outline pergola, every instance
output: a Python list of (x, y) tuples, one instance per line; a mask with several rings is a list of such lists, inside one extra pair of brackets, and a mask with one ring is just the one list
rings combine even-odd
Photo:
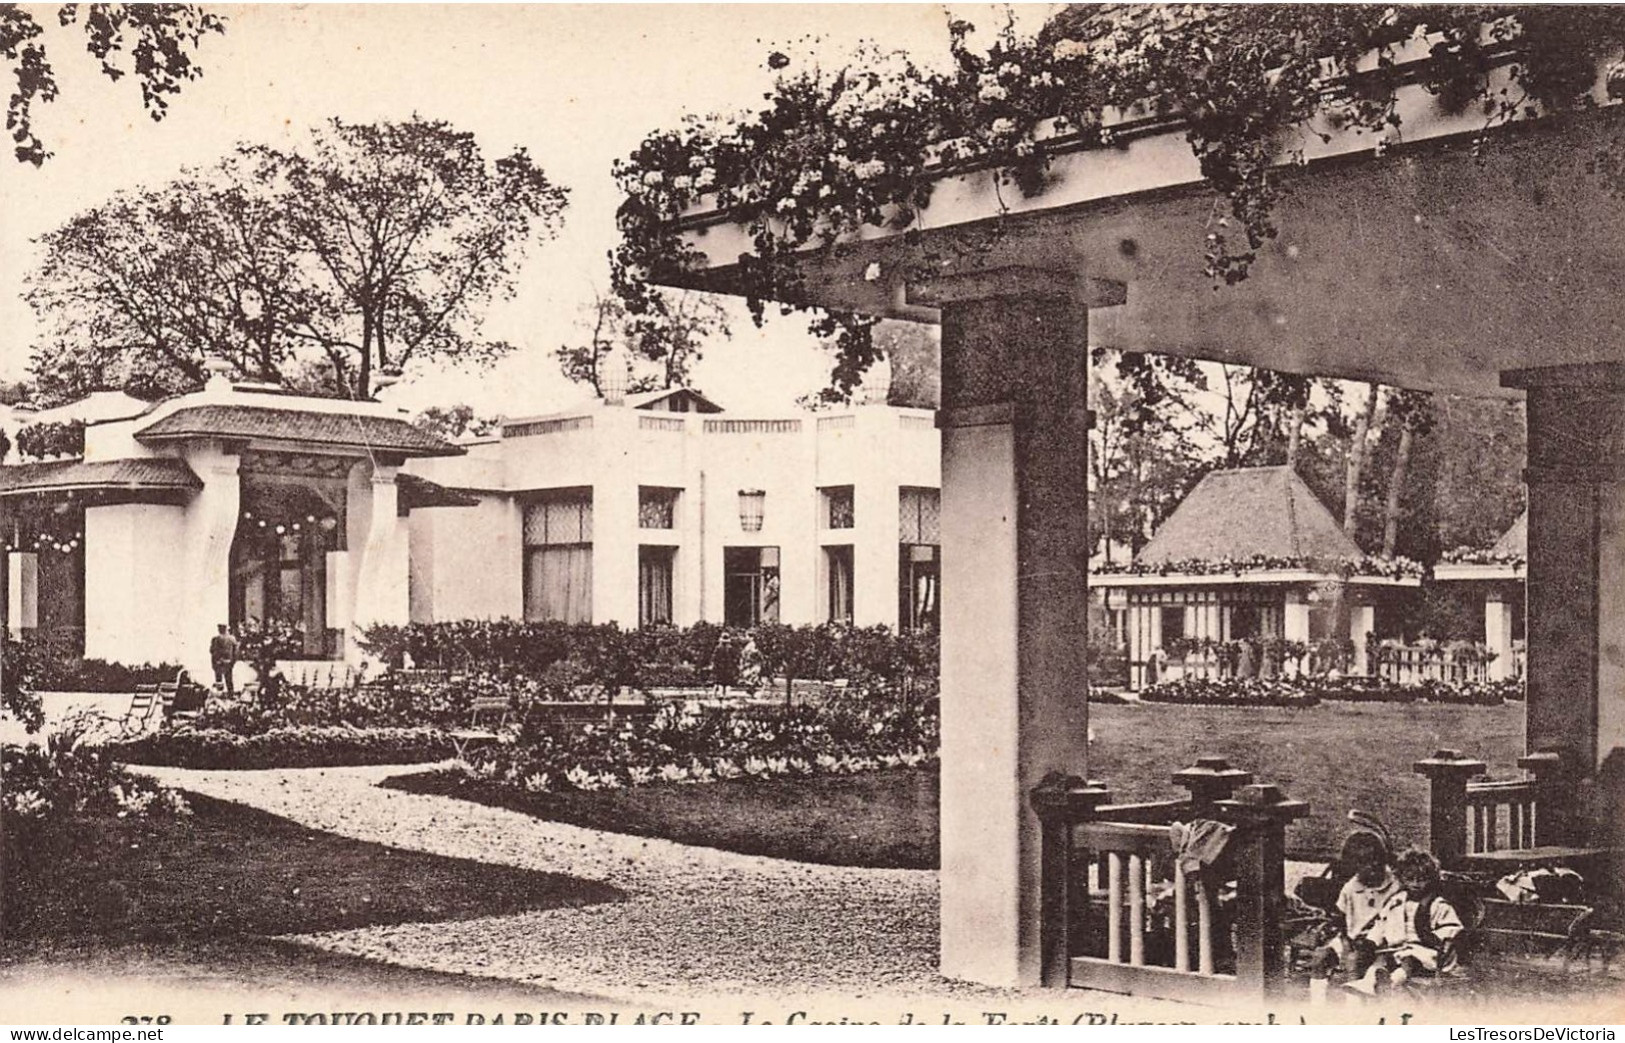
[[(1040, 972), (1039, 825), (1027, 796), (1050, 771), (1088, 777), (1085, 678), (1087, 347), (1099, 345), (1470, 394), (1528, 396), (1528, 749), (1561, 749), (1577, 784), (1590, 779), (1625, 746), (1625, 336), (1615, 293), (1625, 257), (1625, 203), (1584, 172), (1599, 136), (1625, 116), (1617, 107), (1506, 126), (1480, 155), (1481, 113), (1447, 114), (1418, 86), (1398, 93), (1405, 140), (1378, 155), (1369, 136), (1304, 137), (1306, 165), (1283, 173), (1288, 193), (1275, 212), (1280, 230), (1242, 284), (1216, 289), (1201, 270), (1200, 239), (1213, 202), (1177, 121), (1123, 116), (1114, 148), (1059, 148), (1046, 192), (1029, 198), (998, 188), (988, 169), (946, 169), (914, 225), (905, 232), (872, 226), (843, 242), (796, 257), (806, 299), (831, 308), (942, 324), (942, 972), (1001, 985), (1035, 982)], [(702, 263), (671, 281), (725, 293), (739, 286), (737, 258), (753, 251), (746, 228), (731, 214), (698, 209), (679, 224)], [(1578, 833), (1606, 831), (1621, 818), (1619, 792), (1599, 793)]]

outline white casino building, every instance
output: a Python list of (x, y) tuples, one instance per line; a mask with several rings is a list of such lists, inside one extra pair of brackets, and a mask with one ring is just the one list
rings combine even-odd
[[(217, 371), (205, 390), (151, 405), (135, 400), (87, 412), (84, 457), (0, 466), (0, 623), (8, 633), (48, 636), (73, 652), (128, 664), (174, 661), (208, 677), (208, 643), (218, 623), (273, 619), (298, 627), (308, 659), (359, 659), (355, 633), (369, 624), (487, 618), (688, 625), (703, 619), (739, 625), (836, 621), (911, 627), (937, 621), (939, 440), (930, 411), (874, 406), (760, 419), (735, 417), (684, 388), (505, 424), (493, 440), (457, 446), (426, 433), (385, 404), (302, 397), (262, 386), (234, 385)], [(72, 405), (53, 412), (78, 419)]]

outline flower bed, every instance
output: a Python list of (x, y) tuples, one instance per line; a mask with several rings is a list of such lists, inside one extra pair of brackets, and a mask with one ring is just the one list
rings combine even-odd
[(1149, 687), (1139, 694), (1147, 702), (1224, 705), (1312, 706), (1323, 700), (1357, 702), (1419, 702), (1488, 706), (1499, 705), (1503, 700), (1523, 698), (1523, 682), (1513, 679), (1492, 682), (1427, 680), (1417, 684), (1401, 685), (1377, 677), (1308, 675), (1294, 678), (1269, 680), (1189, 677)]
[(432, 727), (408, 727), (361, 729), (346, 727), (278, 727), (254, 734), (243, 734), (221, 729), (184, 726), (105, 746), (107, 756), (128, 763), (207, 769), (256, 769), (421, 763), (447, 759), (456, 753), (448, 733)]
[(1276, 680), (1183, 678), (1152, 686), (1141, 691), (1140, 698), (1147, 702), (1234, 706), (1313, 706), (1319, 703), (1319, 697), (1306, 691), (1295, 683)]
[(561, 790), (592, 791), (653, 784), (688, 784), (742, 778), (853, 773), (891, 767), (912, 767), (934, 761), (938, 743), (938, 722), (935, 713), (915, 707), (876, 707), (849, 700), (823, 707), (720, 708), (688, 713), (670, 706), (651, 717), (622, 719), (602, 724), (571, 725), (548, 722), (527, 722), (513, 740), (474, 751), (465, 770), (469, 775), (534, 792)]

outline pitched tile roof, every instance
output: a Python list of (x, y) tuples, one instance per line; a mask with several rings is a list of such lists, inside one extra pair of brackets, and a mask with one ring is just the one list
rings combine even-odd
[(1359, 559), (1362, 552), (1298, 475), (1288, 467), (1278, 466), (1216, 471), (1205, 476), (1175, 510), (1136, 557), (1136, 563), (1151, 564), (1192, 559), (1245, 559), (1253, 557), (1328, 559)]
[(202, 482), (183, 460), (169, 458), (130, 458), (99, 461), (66, 460), (0, 467), (0, 497), (42, 492), (64, 492), (72, 490), (134, 491), (139, 490), (189, 490), (202, 488)]
[(278, 441), (337, 446), (411, 456), (460, 456), (464, 450), (397, 417), (238, 405), (201, 405), (182, 407), (135, 432), (140, 441), (160, 441), (194, 437), (212, 437), (242, 439), (273, 439)]

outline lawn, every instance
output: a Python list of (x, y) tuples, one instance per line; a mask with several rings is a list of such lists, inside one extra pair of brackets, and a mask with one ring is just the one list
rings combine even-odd
[(535, 793), (448, 773), (429, 772), (398, 776), (383, 784), (406, 791), (453, 796), (558, 821), (619, 833), (665, 838), (689, 844), (821, 864), (902, 868), (934, 868), (937, 864), (937, 777), (935, 771), (893, 770), (850, 776), (833, 775), (799, 779), (738, 780), (686, 786), (648, 786), (614, 791)]
[(7, 938), (82, 939), (118, 943), (305, 933), (416, 921), (440, 921), (620, 900), (624, 895), (608, 885), (564, 876), (401, 850), (309, 830), (287, 820), (239, 805), (188, 795), (194, 814), (185, 818), (126, 819), (109, 816), (80, 817), (6, 852)]
[[(1331, 702), (1307, 708), (1181, 706), (1164, 704), (1105, 705), (1092, 708), (1091, 776), (1109, 784), (1120, 801), (1180, 796), (1169, 776), (1204, 754), (1216, 753), (1311, 805), (1312, 816), (1295, 824), (1287, 836), (1289, 856), (1317, 860), (1329, 859), (1347, 828), (1343, 817), (1351, 807), (1374, 812), (1386, 822), (1400, 843), (1426, 843), (1426, 783), (1410, 766), (1439, 747), (1454, 748), (1486, 761), (1504, 777), (1522, 750), (1524, 707), (1514, 702), (1497, 707)], [(859, 775), (636, 788), (609, 792), (536, 794), (443, 774), (416, 774), (389, 780), (398, 789), (455, 796), (589, 827), (816, 863), (928, 869), (937, 866), (937, 776), (932, 770), (894, 770)]]

